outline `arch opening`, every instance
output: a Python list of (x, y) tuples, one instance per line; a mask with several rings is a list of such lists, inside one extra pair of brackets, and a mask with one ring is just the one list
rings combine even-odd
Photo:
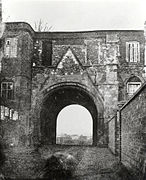
[(92, 135), (93, 137), (93, 119), (89, 111), (84, 107), (80, 105), (76, 104), (72, 105), (67, 106), (60, 111), (57, 117), (57, 122), (56, 129), (57, 134), (56, 135), (56, 144), (78, 145), (92, 145), (93, 140)]
[(62, 109), (70, 105), (79, 105), (85, 108), (89, 111), (91, 115), (93, 120), (92, 121), (93, 125), (92, 126), (92, 145), (97, 145), (98, 139), (99, 138), (98, 133), (99, 129), (103, 127), (103, 122), (99, 115), (102, 113), (97, 111), (97, 106), (94, 100), (88, 91), (76, 85), (77, 86), (71, 85), (62, 85), (64, 86), (59, 86), (56, 88), (54, 88), (44, 94), (43, 102), (42, 102), (40, 114), (40, 131), (39, 135), (40, 143), (43, 144), (56, 144), (56, 139), (57, 131), (56, 126), (57, 128), (57, 118)]

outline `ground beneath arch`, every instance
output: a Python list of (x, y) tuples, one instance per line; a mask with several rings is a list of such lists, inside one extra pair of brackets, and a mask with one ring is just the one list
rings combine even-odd
[(128, 173), (119, 162), (118, 158), (113, 155), (108, 148), (100, 148), (89, 146), (88, 147), (82, 146), (63, 146), (57, 145), (55, 146), (46, 146), (42, 148), (37, 149), (37, 151), (34, 151), (34, 149), (26, 148), (12, 148), (8, 150), (5, 151), (7, 159), (7, 160), (4, 167), (3, 168), (3, 172), (6, 177), (16, 179), (33, 179), (38, 178), (40, 170), (41, 170), (44, 164), (46, 159), (49, 155), (54, 153), (57, 152), (64, 152), (69, 153), (75, 157), (77, 159), (78, 163), (71, 179), (76, 180), (130, 180), (129, 174)]

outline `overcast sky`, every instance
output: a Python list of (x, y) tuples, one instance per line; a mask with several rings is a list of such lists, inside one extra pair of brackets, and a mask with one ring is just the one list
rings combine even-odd
[(82, 30), (117, 29), (143, 29), (143, 25), (146, 18), (146, 0), (72, 0), (29, 0), (3, 0), (3, 17), (4, 21), (25, 21), (29, 23), (34, 27), (34, 23), (40, 19), (44, 20), (44, 23), (48, 23), (48, 26), (53, 26), (52, 31), (78, 31)]

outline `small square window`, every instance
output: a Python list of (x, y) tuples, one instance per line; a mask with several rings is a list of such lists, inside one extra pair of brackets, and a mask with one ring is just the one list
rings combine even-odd
[(13, 82), (2, 82), (1, 87), (1, 97), (4, 97), (2, 98), (12, 100), (14, 95), (14, 86)]

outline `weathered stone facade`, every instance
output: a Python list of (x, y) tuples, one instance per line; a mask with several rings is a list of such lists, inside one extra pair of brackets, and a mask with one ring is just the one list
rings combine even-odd
[(112, 153), (116, 155), (117, 153), (116, 141), (117, 137), (117, 117), (115, 116), (113, 117), (112, 117), (110, 121), (108, 123), (108, 146), (112, 152)]
[[(36, 32), (26, 23), (15, 23), (6, 23), (3, 35), (1, 39), (2, 43), (1, 50), (1, 84), (6, 81), (12, 81), (14, 84), (14, 98), (6, 101), (8, 106), (19, 112), (20, 123), (23, 126), (27, 141), (34, 144), (42, 143), (47, 144), (56, 144), (56, 121), (58, 113), (66, 106), (72, 104), (79, 104), (87, 108), (91, 114), (93, 119), (93, 144), (96, 145), (101, 136), (104, 134), (105, 123), (112, 117), (118, 108), (118, 104), (128, 99), (127, 88), (130, 78), (136, 79), (135, 76), (139, 79), (138, 83), (143, 83), (145, 78), (143, 68), (144, 70), (144, 54), (145, 48), (144, 31), (129, 30), (127, 31), (122, 30), (83, 32)], [(133, 42), (128, 56), (127, 53), (127, 42)], [(131, 62), (126, 59), (133, 57), (133, 62)], [(12, 46), (10, 45), (12, 39)]]

